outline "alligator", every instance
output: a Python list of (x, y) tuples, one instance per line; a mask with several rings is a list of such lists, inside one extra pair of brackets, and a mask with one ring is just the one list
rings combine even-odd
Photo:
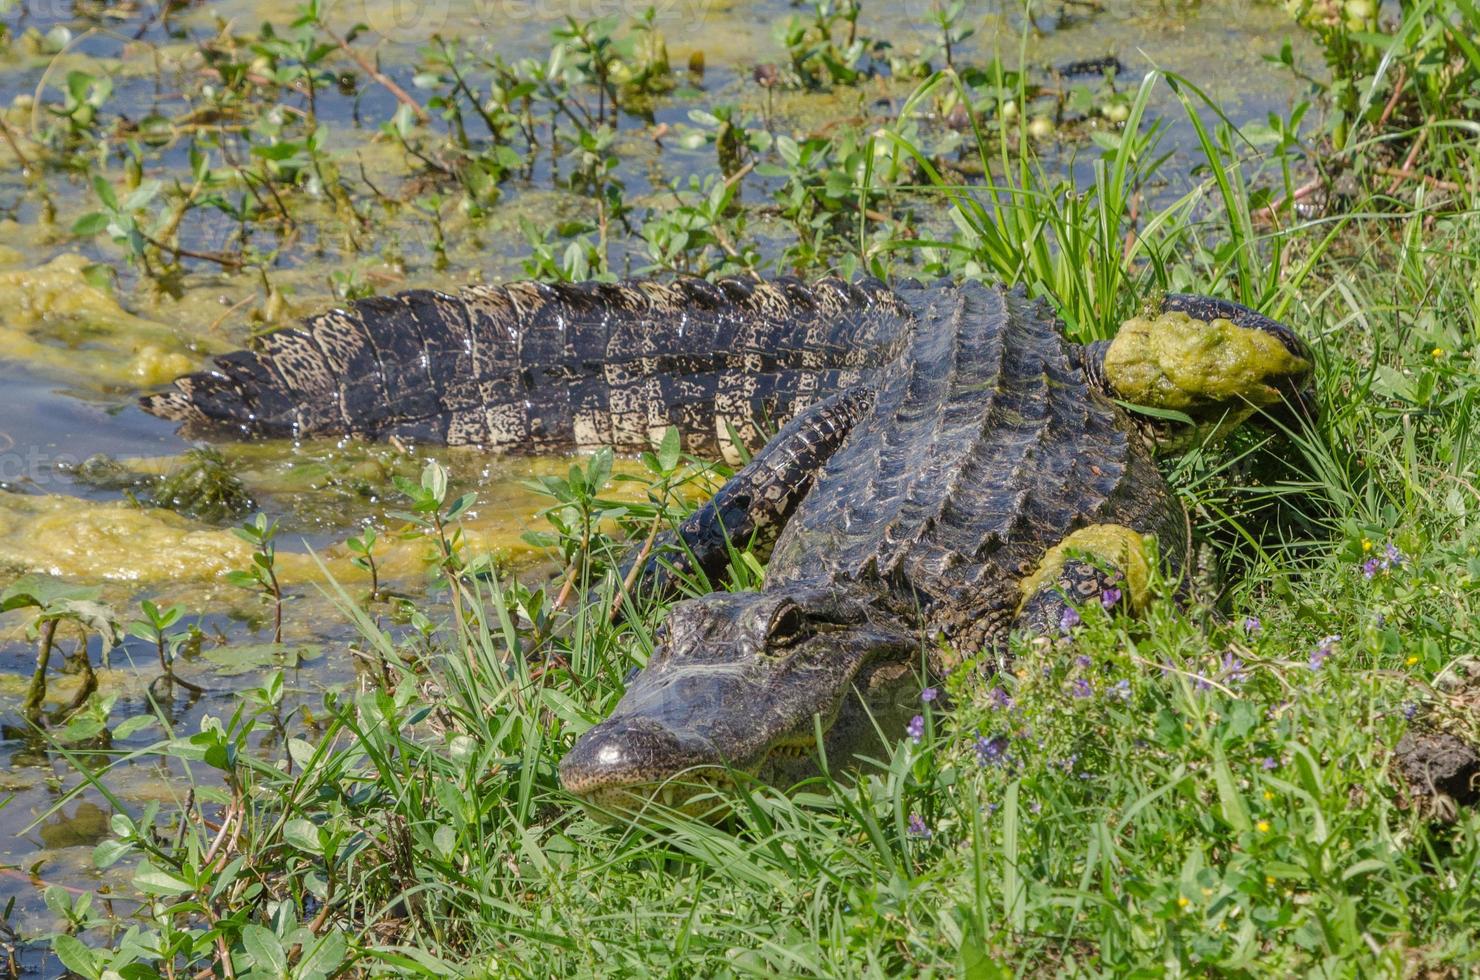
[(274, 334), (143, 401), (146, 410), (196, 429), (295, 437), (329, 433), (482, 445), (508, 451), (646, 447), (675, 425), (689, 453), (749, 460), (684, 522), (627, 560), (638, 587), (672, 597), (686, 580), (721, 580), (736, 545), (748, 544), (769, 561), (760, 590), (703, 594), (671, 606), (650, 655), (609, 716), (583, 733), (559, 764), (562, 786), (603, 819), (620, 820), (657, 804), (696, 814), (712, 805), (714, 789), (743, 773), (783, 785), (870, 749), (917, 707), (921, 672), (950, 670), (939, 650), (1005, 652), (1014, 633), (1054, 637), (1085, 602), (1114, 598), (1130, 614), (1142, 610), (1158, 573), (1177, 590), (1188, 575), (1189, 520), (1155, 463), (1154, 450), (1220, 434), (1245, 419), (1312, 411), (1312, 354), (1290, 327), (1230, 301), (1172, 293), (1121, 326), (1113, 340), (1073, 344), (1047, 306), (1017, 290), (983, 283), (846, 281), (834, 278), (806, 284), (796, 280), (481, 286), (453, 294), (420, 291), (360, 302)]

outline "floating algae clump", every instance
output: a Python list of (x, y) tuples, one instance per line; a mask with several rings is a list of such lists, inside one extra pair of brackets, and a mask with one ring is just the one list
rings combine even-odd
[(84, 275), (90, 263), (80, 255), (62, 255), (36, 269), (0, 269), (0, 347), (8, 359), (21, 361), (55, 374), (75, 374), (84, 370), (89, 380), (120, 386), (146, 386), (164, 383), (197, 367), (197, 360), (183, 351), (181, 342), (171, 327), (127, 313), (107, 291), (92, 284)]
[(212, 578), (226, 571), (245, 567), (250, 561), (251, 547), (226, 530), (195, 528), (187, 519), (166, 511), (140, 509), (124, 502), (97, 504), (61, 496), (27, 496), (0, 492), (0, 564), (82, 581), (126, 581), (155, 584)]
[(149, 470), (157, 461), (135, 459), (123, 462), (105, 454), (94, 455), (74, 466), (63, 467), (77, 483), (101, 490), (119, 492), (144, 505), (169, 510), (213, 524), (239, 520), (257, 507), (254, 497), (220, 451), (209, 446), (189, 449), (163, 472)]

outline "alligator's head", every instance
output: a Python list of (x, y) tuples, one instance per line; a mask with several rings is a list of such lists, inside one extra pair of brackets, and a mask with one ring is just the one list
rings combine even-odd
[(816, 771), (816, 721), (820, 721), (829, 766), (842, 766), (858, 752), (878, 749), (877, 729), (894, 736), (918, 704), (919, 641), (874, 619), (866, 605), (818, 589), (784, 593), (716, 593), (676, 605), (666, 620), (647, 666), (635, 676), (611, 716), (582, 735), (560, 765), (561, 784), (605, 820), (639, 812), (651, 802), (697, 814), (715, 805), (709, 791), (727, 784), (737, 770), (784, 787)]

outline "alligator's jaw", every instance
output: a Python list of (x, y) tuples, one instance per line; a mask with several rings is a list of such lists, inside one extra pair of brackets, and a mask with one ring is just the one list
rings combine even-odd
[[(816, 737), (773, 747), (752, 764), (741, 767), (697, 762), (681, 771), (666, 774), (657, 765), (644, 776), (627, 766), (619, 731), (603, 731), (606, 721), (583, 736), (561, 764), (561, 783), (600, 823), (619, 824), (634, 820), (656, 822), (666, 816), (718, 820), (731, 813), (731, 793), (739, 786), (754, 780), (785, 789), (822, 772)], [(867, 756), (887, 757), (889, 743), (903, 733), (909, 715), (918, 711), (920, 687), (916, 663), (898, 660), (866, 667), (831, 720), (817, 716), (822, 725), (822, 747), (831, 773), (838, 774)]]
[(878, 731), (896, 737), (918, 699), (918, 645), (904, 633), (875, 625), (864, 607), (821, 591), (798, 590), (789, 594), (716, 594), (675, 607), (667, 624), (669, 633), (608, 718), (585, 733), (560, 763), (561, 784), (598, 818), (612, 823), (635, 817), (654, 818), (668, 811), (709, 818), (724, 813), (722, 790), (751, 776), (785, 787), (818, 772), (815, 744), (819, 724), (830, 768), (842, 768), (860, 751), (879, 753)]
[(713, 742), (691, 735), (687, 738), (655, 718), (614, 716), (587, 731), (562, 761), (560, 771), (562, 785), (600, 819), (613, 820), (620, 814), (636, 814), (646, 810), (694, 812), (703, 796), (730, 783), (731, 773)]
[(637, 783), (629, 785), (598, 785), (583, 793), (575, 793), (589, 814), (598, 821), (613, 825), (634, 820), (656, 822), (665, 817), (677, 817), (718, 819), (728, 812), (729, 807), (724, 794), (733, 787), (732, 770), (714, 768), (706, 770), (699, 769), (661, 783)]

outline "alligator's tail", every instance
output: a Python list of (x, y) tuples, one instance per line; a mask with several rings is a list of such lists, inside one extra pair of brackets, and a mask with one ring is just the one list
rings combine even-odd
[(258, 349), (219, 356), (211, 370), (179, 378), (171, 390), (142, 398), (144, 410), (196, 430), (294, 438), (335, 434), (493, 447), (510, 451), (538, 452), (606, 445), (629, 449), (646, 447), (670, 425), (678, 426), (691, 453), (730, 450), (731, 431), (752, 448), (803, 408), (852, 383), (893, 349), (909, 314), (891, 291), (875, 280), (824, 279), (814, 283), (686, 280), (667, 284), (634, 280), (613, 284), (476, 286), (451, 294), (420, 290), (357, 302), (261, 338)]

